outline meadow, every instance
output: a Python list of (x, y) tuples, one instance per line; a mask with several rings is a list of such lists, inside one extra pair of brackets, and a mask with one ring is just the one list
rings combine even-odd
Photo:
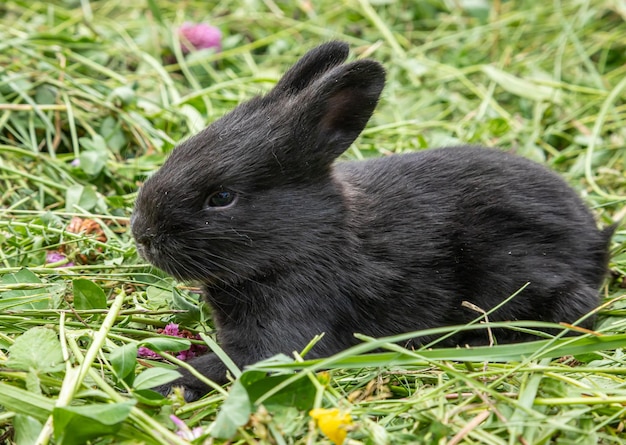
[[(411, 335), (380, 339), (361, 337), (363, 343), (325, 360), (307, 360), (306, 349), (240, 370), (229, 364), (235, 382), (189, 404), (177, 392), (165, 398), (149, 389), (173, 378), (175, 365), (187, 367), (188, 348), (210, 348), (227, 359), (216, 344), (210, 314), (193, 283), (179, 283), (138, 257), (128, 225), (138, 187), (161, 165), (176, 144), (247, 99), (270, 89), (283, 72), (310, 48), (334, 38), (350, 43), (351, 59), (371, 57), (387, 69), (387, 83), (376, 113), (344, 158), (359, 159), (458, 144), (495, 146), (539, 162), (560, 173), (593, 210), (601, 227), (621, 222), (626, 212), (626, 4), (620, 0), (365, 0), (329, 1), (231, 0), (166, 2), (159, 0), (6, 0), (0, 3), (0, 444), (430, 444), (626, 444), (626, 226), (618, 226), (611, 244), (611, 259), (595, 329), (572, 338), (559, 335), (531, 343), (488, 347), (409, 350), (398, 345)], [(193, 48), (195, 36), (181, 31), (196, 24), (212, 36)], [(541, 325), (530, 321), (516, 323), (527, 330)], [(443, 335), (457, 328), (434, 330)]]

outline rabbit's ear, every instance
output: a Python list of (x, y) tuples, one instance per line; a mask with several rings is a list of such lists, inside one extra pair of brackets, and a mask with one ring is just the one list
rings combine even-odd
[(306, 53), (296, 64), (289, 69), (279, 81), (269, 95), (275, 97), (294, 95), (301, 91), (326, 72), (345, 61), (349, 53), (349, 46), (345, 42), (337, 41), (331, 41), (315, 48)]
[(312, 133), (308, 150), (312, 150), (307, 156), (316, 157), (324, 163), (328, 164), (344, 152), (363, 130), (371, 116), (376, 106), (385, 83), (385, 72), (383, 67), (378, 63), (372, 60), (361, 60), (335, 68), (312, 84), (300, 97), (302, 98), (300, 120), (301, 128), (309, 128)]

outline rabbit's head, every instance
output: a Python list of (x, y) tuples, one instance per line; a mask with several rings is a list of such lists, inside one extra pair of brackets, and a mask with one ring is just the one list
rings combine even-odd
[(179, 279), (191, 279), (210, 282), (216, 279), (230, 281), (271, 273), (282, 263), (297, 261), (299, 255), (324, 250), (326, 243), (344, 239), (345, 206), (340, 186), (333, 181), (331, 163), (345, 151), (360, 133), (372, 114), (384, 84), (385, 73), (381, 65), (369, 59), (343, 64), (349, 52), (347, 45), (340, 42), (330, 42), (312, 50), (291, 68), (268, 94), (244, 103), (174, 149), (167, 161), (140, 189), (132, 219), (132, 229), (140, 254), (153, 264)]

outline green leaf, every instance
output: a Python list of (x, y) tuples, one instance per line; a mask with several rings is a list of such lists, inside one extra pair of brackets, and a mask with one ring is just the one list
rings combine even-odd
[(143, 345), (154, 351), (161, 352), (178, 352), (186, 350), (190, 348), (191, 344), (189, 340), (181, 338), (165, 337), (155, 337), (153, 338), (145, 339), (140, 343)]
[(231, 387), (229, 394), (216, 417), (215, 421), (211, 430), (211, 436), (220, 439), (231, 439), (236, 433), (238, 428), (243, 426), (247, 423), (252, 412), (252, 405), (246, 389), (241, 380), (236, 380)]
[(37, 372), (33, 370), (26, 372), (25, 385), (26, 389), (32, 393), (42, 394), (41, 385), (41, 380), (39, 377)]
[[(10, 303), (10, 308), (16, 310), (25, 309), (47, 309), (49, 306), (49, 295), (44, 289), (38, 288), (36, 289), (12, 290), (0, 293), (0, 301), (6, 301), (10, 299), (15, 300)], [(0, 281), (0, 285), (21, 284), (41, 284), (42, 282), (36, 275), (29, 270), (24, 268), (15, 273), (3, 275)], [(22, 303), (19, 299), (23, 299)]]
[(87, 175), (92, 176), (97, 176), (105, 167), (108, 155), (107, 152), (97, 151), (82, 151), (79, 156), (80, 163), (80, 167)]
[(178, 111), (186, 118), (188, 127), (189, 127), (191, 133), (196, 133), (201, 131), (206, 125), (204, 121), (204, 116), (194, 107), (190, 105), (186, 104), (180, 107)]
[(152, 388), (172, 382), (182, 376), (179, 372), (175, 370), (157, 367), (152, 368), (148, 368), (135, 377), (133, 388), (136, 390), (143, 390)]
[(148, 303), (150, 308), (158, 309), (159, 308), (169, 308), (169, 303), (172, 292), (167, 289), (157, 286), (148, 286), (146, 289), (146, 295)]
[(56, 97), (58, 93), (58, 89), (47, 84), (45, 84), (36, 88), (35, 99), (36, 104), (54, 104), (56, 101)]
[(29, 415), (42, 422), (46, 421), (50, 413), (54, 407), (54, 402), (43, 396), (35, 394), (30, 392), (8, 384), (0, 382), (0, 405), (6, 409), (19, 414)]
[[(306, 377), (295, 381), (263, 401), (262, 404), (270, 411), (281, 408), (295, 407), (300, 410), (308, 410), (313, 407), (315, 399), (316, 389), (312, 381)], [(257, 371), (245, 371), (241, 377), (241, 381), (248, 393), (251, 402), (253, 403), (268, 392), (292, 376), (288, 375), (268, 376), (265, 373)]]
[(42, 327), (35, 327), (30, 329), (16, 339), (14, 343), (9, 349), (9, 359), (6, 366), (25, 371), (31, 370), (38, 372), (53, 372), (62, 370), (64, 366), (61, 345), (54, 330)]
[(440, 443), (442, 438), (444, 439), (450, 435), (451, 429), (450, 427), (440, 422), (439, 420), (435, 419), (428, 427), (428, 435), (432, 443)]
[(22, 414), (17, 414), (13, 420), (13, 425), (15, 432), (15, 443), (18, 445), (30, 445), (36, 443), (38, 437), (44, 425), (36, 419), (30, 416)]
[(143, 405), (149, 406), (153, 406), (158, 407), (171, 404), (163, 395), (151, 389), (145, 389), (143, 390), (133, 390), (133, 395), (136, 400)]
[(198, 311), (197, 302), (191, 302), (182, 295), (178, 289), (173, 288), (172, 293), (172, 305), (174, 309), (189, 311)]
[(200, 335), (202, 339), (207, 345), (212, 352), (222, 361), (229, 371), (235, 378), (239, 378), (243, 372), (239, 368), (220, 346), (209, 336), (202, 333)]
[(153, 16), (157, 23), (163, 26), (165, 22), (164, 23), (163, 17), (161, 13), (162, 7), (156, 0), (148, 0), (147, 3)]
[[(128, 144), (127, 140), (122, 129), (121, 122), (115, 119), (111, 116), (107, 116), (103, 121), (99, 132), (106, 141), (107, 147), (110, 147), (114, 152), (118, 153), (122, 148)], [(135, 91), (131, 88), (127, 86), (122, 86), (112, 90), (112, 99), (119, 98), (123, 104), (129, 104), (135, 97)]]
[(535, 101), (548, 101), (558, 103), (560, 98), (560, 91), (552, 87), (518, 77), (508, 73), (490, 65), (483, 65), (482, 70), (489, 78), (495, 82), (506, 91), (514, 95)]
[(101, 135), (95, 134), (91, 138), (85, 137), (79, 138), (80, 145), (86, 150), (91, 151), (97, 151), (106, 153), (108, 151), (106, 141)]
[(102, 289), (92, 281), (85, 279), (75, 279), (73, 282), (74, 305), (76, 309), (82, 310), (101, 309), (107, 309), (107, 304), (106, 295)]
[(506, 119), (502, 118), (493, 118), (488, 121), (488, 128), (491, 134), (498, 137), (502, 136), (510, 131), (510, 124)]
[(66, 206), (65, 208), (66, 212), (75, 212), (75, 205), (85, 210), (91, 210), (98, 204), (98, 197), (93, 186), (86, 187), (78, 184), (75, 184), (68, 187), (66, 191)]
[[(326, 369), (378, 367), (428, 365), (429, 361), (438, 360), (469, 362), (511, 362), (548, 357), (553, 358), (622, 348), (626, 343), (626, 334), (595, 336), (568, 337), (559, 339), (534, 341), (524, 343), (462, 348), (441, 348), (412, 351), (401, 348), (398, 344), (416, 336), (414, 332), (378, 339), (374, 339), (361, 335), (355, 335), (361, 339), (368, 339), (367, 343), (359, 344), (327, 358), (307, 360), (300, 362), (276, 362), (269, 360), (250, 365), (249, 369), (267, 372), (284, 372), (307, 368), (311, 370)], [(520, 321), (518, 322), (493, 322), (480, 325), (494, 328), (510, 326), (541, 327), (553, 327), (558, 325), (541, 322)], [(423, 335), (440, 334), (447, 328), (435, 328), (418, 332)], [(372, 350), (390, 349), (395, 352), (370, 353)]]
[(128, 402), (109, 404), (92, 404), (83, 406), (69, 407), (55, 407), (53, 411), (54, 436), (61, 444), (65, 445), (84, 444), (86, 441), (115, 433), (120, 429), (121, 425), (128, 417), (135, 403), (133, 400)]
[(189, 301), (189, 298), (182, 294), (178, 289), (174, 288), (172, 292), (172, 303), (171, 305), (172, 309), (186, 311), (177, 315), (176, 320), (182, 324), (193, 324), (201, 321), (201, 312), (199, 306), (199, 302), (195, 301), (193, 302)]
[(137, 344), (133, 343), (129, 343), (113, 350), (110, 354), (109, 359), (115, 373), (120, 380), (123, 379), (131, 373), (135, 368), (137, 361)]

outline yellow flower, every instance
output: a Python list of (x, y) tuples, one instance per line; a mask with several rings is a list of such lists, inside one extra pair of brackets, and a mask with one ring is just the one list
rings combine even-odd
[(349, 413), (343, 412), (336, 408), (331, 409), (317, 408), (310, 411), (309, 414), (316, 422), (321, 431), (336, 445), (342, 445), (346, 437), (348, 427), (352, 425), (352, 419)]

